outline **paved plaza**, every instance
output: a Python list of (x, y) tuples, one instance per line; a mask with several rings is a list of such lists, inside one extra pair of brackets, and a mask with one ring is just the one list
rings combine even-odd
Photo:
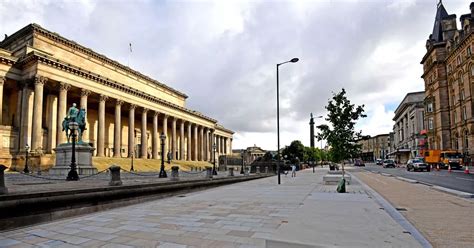
[(116, 209), (0, 233), (0, 247), (196, 247), (325, 247), (340, 246), (363, 247), (421, 247), (417, 240), (399, 224), (390, 217), (381, 206), (377, 204), (370, 190), (353, 178), (346, 194), (335, 193), (336, 185), (322, 185), (322, 177), (328, 169), (318, 169), (314, 174), (311, 170), (299, 171), (296, 178), (282, 175), (282, 185), (277, 185), (275, 176), (186, 194)]

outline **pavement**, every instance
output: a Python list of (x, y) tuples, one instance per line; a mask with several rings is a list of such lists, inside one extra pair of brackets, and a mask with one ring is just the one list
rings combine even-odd
[(333, 247), (340, 246), (363, 247), (421, 247), (420, 243), (398, 222), (393, 219), (375, 199), (370, 189), (356, 180), (347, 186), (348, 193), (343, 194), (335, 193), (336, 185), (324, 185), (321, 178), (328, 170), (318, 168), (314, 174), (311, 170), (299, 171), (296, 178), (282, 175), (282, 184), (278, 186), (276, 176), (176, 196), (101, 212), (28, 227), (0, 233), (0, 247), (243, 247)]
[(398, 208), (400, 213), (421, 232), (426, 239), (430, 242), (433, 247), (473, 247), (474, 241), (474, 231), (473, 227), (474, 219), (474, 199), (466, 199), (443, 192), (438, 191), (427, 185), (419, 183), (414, 183), (401, 180), (395, 177), (389, 177), (365, 171), (353, 172), (358, 178), (380, 194), (395, 207)]

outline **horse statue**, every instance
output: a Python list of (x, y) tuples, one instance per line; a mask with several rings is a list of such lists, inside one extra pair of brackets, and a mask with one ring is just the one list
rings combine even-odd
[(83, 133), (86, 129), (86, 124), (85, 120), (86, 116), (86, 112), (85, 109), (81, 108), (75, 118), (73, 117), (66, 116), (63, 121), (62, 124), (62, 131), (66, 131), (67, 143), (70, 143), (70, 138), (72, 134), (72, 133), (69, 128), (69, 124), (72, 120), (78, 123), (78, 134), (77, 142), (80, 143), (82, 142), (82, 135)]

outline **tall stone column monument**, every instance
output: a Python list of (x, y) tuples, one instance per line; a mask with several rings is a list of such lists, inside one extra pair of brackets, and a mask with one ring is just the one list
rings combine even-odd
[(309, 122), (310, 126), (310, 147), (313, 148), (315, 147), (314, 136), (315, 138), (314, 131), (314, 124), (315, 124), (313, 115), (311, 112), (310, 117), (310, 124)]

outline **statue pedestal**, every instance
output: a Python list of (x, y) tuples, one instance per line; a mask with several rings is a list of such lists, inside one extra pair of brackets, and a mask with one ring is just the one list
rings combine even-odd
[[(90, 175), (94, 174), (98, 172), (97, 168), (92, 166), (92, 154), (95, 149), (85, 143), (76, 143), (75, 148), (76, 157), (77, 171), (79, 175)], [(54, 149), (55, 153), (56, 153), (55, 166), (49, 170), (49, 175), (58, 175), (67, 176), (70, 169), (71, 160), (72, 154), (72, 143), (65, 143), (60, 145)]]

